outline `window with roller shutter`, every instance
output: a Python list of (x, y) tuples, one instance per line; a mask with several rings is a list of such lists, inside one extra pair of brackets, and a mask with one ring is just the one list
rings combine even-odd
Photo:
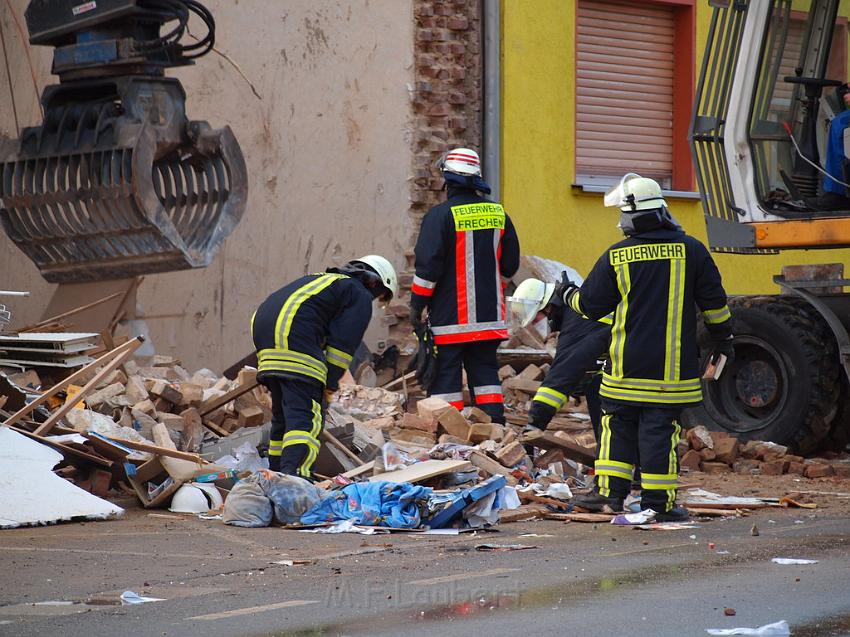
[(576, 181), (581, 185), (604, 185), (613, 183), (626, 172), (634, 172), (657, 179), (667, 189), (691, 190), (693, 186), (693, 176), (687, 142), (687, 124), (690, 114), (693, 91), (693, 3), (686, 0), (667, 0), (632, 2), (609, 0), (578, 0), (576, 26)]

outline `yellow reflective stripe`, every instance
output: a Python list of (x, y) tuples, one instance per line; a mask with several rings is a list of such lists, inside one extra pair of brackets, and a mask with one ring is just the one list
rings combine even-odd
[(291, 432), (287, 432), (282, 443), (282, 448), (286, 448), (294, 445), (303, 444), (309, 447), (318, 449), (320, 442), (313, 437), (307, 432), (302, 430), (295, 430)]
[(304, 301), (325, 289), (338, 279), (344, 278), (344, 275), (334, 274), (323, 274), (302, 286), (290, 295), (284, 303), (279, 313), (275, 328), (276, 339), (275, 344), (276, 348), (288, 349), (288, 340), (294, 318)]
[(630, 273), (628, 264), (617, 265), (616, 272), (617, 284), (621, 298), (620, 302), (615, 310), (611, 336), (611, 342), (609, 350), (611, 365), (611, 375), (620, 379), (623, 375), (623, 362), (626, 337), (626, 321), (628, 310), (628, 295), (631, 287), (630, 278)]
[(259, 363), (258, 367), (258, 371), (273, 371), (290, 372), (312, 378), (323, 384), (326, 382), (326, 375), (318, 372), (307, 366), (294, 363), (276, 360), (272, 360)]
[(551, 388), (541, 386), (537, 391), (533, 399), (558, 409), (567, 401), (568, 397), (563, 393)]
[(268, 453), (269, 456), (281, 456), (282, 454), (282, 449), (278, 448), (269, 448)]
[(685, 280), (685, 261), (681, 259), (671, 259), (670, 264), (670, 278), (668, 288), (668, 296), (666, 334), (665, 369), (664, 377), (666, 381), (675, 381), (679, 379), (681, 366), (681, 336)]
[(269, 447), (272, 448), (278, 448), (282, 446), (282, 440), (270, 440), (269, 443)]
[(310, 434), (318, 443), (318, 437), (321, 432), (323, 422), (321, 406), (318, 402), (312, 400), (312, 413), (313, 415), (312, 426)]
[(569, 304), (572, 310), (578, 313), (584, 317), (580, 304), (580, 290), (577, 290), (569, 299)]
[(313, 357), (303, 353), (292, 350), (282, 349), (273, 349), (269, 348), (261, 350), (258, 354), (258, 360), (281, 360), (294, 363), (306, 365), (321, 373), (326, 373), (326, 367), (325, 363)]
[(676, 473), (668, 474), (659, 474), (645, 473), (642, 469), (641, 476), (641, 485), (643, 489), (663, 490), (670, 489), (675, 489), (678, 485), (678, 477)]
[[(608, 459), (610, 452), (611, 431), (610, 422), (612, 414), (603, 413), (601, 420), (601, 428), (597, 462)], [(597, 488), (600, 494), (606, 497), (610, 497), (610, 482), (609, 477), (605, 474), (600, 474), (597, 480)]]
[(257, 310), (255, 310), (251, 316), (250, 323), (250, 330), (253, 337), (253, 328), (257, 312)]
[(621, 478), (627, 480), (632, 480), (634, 470), (634, 466), (628, 464), (610, 460), (596, 460), (594, 466), (595, 474), (599, 476), (603, 475)]
[(562, 404), (557, 401), (551, 399), (544, 395), (540, 395), (538, 392), (533, 398), (534, 401), (540, 402), (547, 405), (552, 407), (556, 410), (560, 408)]
[(352, 356), (338, 349), (328, 346), (325, 351), (326, 361), (329, 363), (347, 370), (353, 359)]
[(701, 388), (701, 383), (699, 378), (695, 378), (675, 381), (635, 378), (630, 377), (624, 378), (615, 378), (603, 372), (604, 382), (611, 387), (622, 389), (631, 389), (655, 391), (693, 391)]
[(639, 402), (666, 404), (680, 404), (698, 402), (702, 399), (702, 394), (701, 390), (686, 392), (658, 392), (634, 390), (621, 390), (610, 387), (606, 385), (604, 379), (600, 391), (600, 395), (611, 399)]
[(717, 324), (725, 322), (731, 318), (731, 313), (727, 304), (721, 308), (709, 310), (703, 310), (702, 314), (705, 322), (709, 324)]
[(597, 322), (609, 325), (613, 324), (614, 317), (614, 313), (605, 316), (597, 320)]
[[(674, 430), (671, 436), (671, 445), (668, 463), (668, 473), (678, 477), (678, 458), (677, 449), (681, 428), (678, 422), (674, 420), (673, 423)], [(675, 505), (676, 495), (676, 488), (668, 489), (667, 510), (671, 509)]]

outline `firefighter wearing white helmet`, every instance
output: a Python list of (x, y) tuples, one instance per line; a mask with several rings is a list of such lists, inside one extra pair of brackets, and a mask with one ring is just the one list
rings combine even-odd
[(308, 478), (319, 451), (324, 408), (338, 387), (339, 380), (351, 363), (371, 319), (373, 300), (389, 301), (398, 294), (397, 275), (391, 263), (380, 255), (367, 255), (337, 268), (329, 268), (326, 272), (304, 276), (274, 292), (259, 307), (250, 322), (258, 359), (258, 381), (268, 388), (272, 397), (272, 423), (268, 455), (271, 470)]
[(480, 160), (476, 151), (469, 148), (455, 148), (444, 154), (438, 163), (447, 193), (447, 200), (433, 208), (424, 216), (415, 249), (415, 274), (411, 290), (411, 323), (419, 335), (430, 325), (437, 348), (437, 369), (428, 391), (459, 408), (464, 406), (462, 376), (465, 368), (471, 397), (475, 404), (489, 414), (495, 422), (504, 422), (503, 404), (496, 352), (499, 342), (508, 336), (507, 315), (503, 287), (519, 268), (519, 243), (512, 221), (500, 204), (484, 197), (492, 191), (482, 177)]
[(676, 448), (680, 430), (678, 420), (683, 408), (701, 403), (701, 372), (696, 335), (697, 309), (718, 350), (732, 358), (732, 321), (719, 271), (704, 244), (686, 234), (669, 213), (660, 187), (656, 181), (630, 173), (605, 195), (604, 204), (621, 208), (620, 226), (627, 238), (605, 250), (580, 288), (570, 284), (565, 295), (569, 307), (577, 313), (596, 320), (614, 312), (609, 359), (604, 368), (600, 392), (602, 400), (602, 429), (595, 468), (597, 483), (594, 493), (574, 500), (576, 505), (593, 510), (620, 509), (630, 487), (636, 464), (640, 465), (642, 494), (641, 507), (656, 510), (659, 522), (688, 519), (687, 509), (676, 506), (678, 467)]
[(548, 320), (550, 330), (559, 333), (554, 360), (532, 401), (528, 416), (528, 426), (544, 429), (570, 396), (585, 396), (597, 441), (599, 437), (600, 415), (599, 388), (601, 377), (601, 362), (604, 358), (608, 347), (612, 317), (608, 316), (599, 321), (591, 321), (565, 309), (564, 294), (573, 284), (565, 271), (559, 284), (544, 282), (535, 278), (525, 279), (508, 299), (513, 317), (518, 324), (524, 327), (538, 320)]

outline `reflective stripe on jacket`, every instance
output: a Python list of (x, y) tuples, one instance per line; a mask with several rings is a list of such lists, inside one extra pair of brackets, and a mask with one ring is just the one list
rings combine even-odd
[(702, 399), (696, 327), (696, 308), (700, 309), (706, 326), (713, 335), (723, 338), (731, 335), (731, 316), (718, 269), (704, 244), (680, 231), (658, 229), (630, 237), (609, 248), (598, 261), (578, 292), (570, 298), (570, 308), (591, 318), (599, 318), (614, 310), (614, 316), (608, 362), (605, 367), (600, 396), (633, 404), (646, 403), (680, 405), (698, 403)]
[(514, 275), (519, 266), (519, 243), (513, 224), (501, 205), (484, 199), (472, 190), (451, 187), (447, 201), (431, 209), (423, 219), (415, 250), (416, 259), (415, 274), (411, 290), (413, 294), (426, 299), (436, 344), (451, 344), (485, 340), (503, 340), (508, 337), (504, 289), (507, 280)]
[(371, 319), (372, 307), (372, 296), (362, 283), (348, 276), (336, 273), (321, 273), (302, 277), (273, 293), (260, 306), (252, 318), (251, 327), (258, 358), (259, 379), (266, 375), (279, 375), (315, 381), (333, 390), (337, 387), (339, 379), (353, 360), (353, 354), (361, 341)]

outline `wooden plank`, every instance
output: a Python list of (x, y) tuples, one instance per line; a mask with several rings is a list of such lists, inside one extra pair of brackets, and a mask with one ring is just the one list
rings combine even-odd
[(521, 492), (517, 490), (517, 494), (521, 502), (528, 503), (537, 503), (550, 506), (557, 508), (564, 509), (568, 507), (569, 503), (565, 501), (538, 495), (528, 491)]
[(412, 465), (403, 469), (389, 472), (370, 477), (368, 481), (385, 481), (397, 483), (409, 482), (412, 483), (423, 481), (436, 476), (459, 471), (465, 471), (472, 468), (472, 463), (468, 461), (444, 460), (434, 460), (432, 459)]
[(503, 466), (498, 462), (489, 457), (481, 451), (475, 450), (470, 453), (469, 460), (475, 466), (491, 475), (501, 475), (505, 477), (510, 486), (514, 486), (519, 482), (512, 474), (512, 470)]
[(557, 520), (569, 522), (598, 523), (609, 523), (614, 516), (613, 514), (595, 513), (557, 513), (549, 512), (544, 515), (545, 519)]
[(320, 437), (331, 445), (335, 447), (339, 450), (355, 463), (357, 466), (361, 466), (365, 463), (361, 459), (343, 444), (334, 436), (325, 430), (321, 430)]
[[(371, 472), (374, 468), (375, 461), (372, 460), (354, 469), (345, 472), (340, 475), (346, 478), (353, 479)], [(332, 478), (324, 477), (323, 481), (316, 484), (317, 487), (325, 489), (329, 488), (333, 485)], [(321, 478), (324, 476), (314, 473), (314, 475)]]
[(415, 376), (415, 370), (397, 378), (390, 381), (381, 387), (383, 389), (388, 389), (397, 385), (401, 385), (407, 380), (413, 379)]
[(85, 377), (99, 366), (128, 351), (135, 351), (144, 340), (141, 335), (114, 349), (104, 354), (93, 362), (72, 374), (40, 395), (37, 399), (26, 405), (6, 419), (4, 424), (11, 425), (30, 413), (37, 407), (70, 385)]
[(18, 333), (23, 333), (39, 331), (41, 327), (53, 323), (59, 322), (65, 318), (88, 310), (113, 299), (119, 296), (126, 296), (126, 292), (116, 292), (90, 303), (56, 315), (25, 327), (19, 330)]
[(499, 517), (499, 523), (515, 522), (540, 518), (550, 513), (546, 506), (539, 504), (528, 504), (520, 506), (516, 509), (501, 511)]
[(231, 390), (220, 397), (211, 399), (201, 404), (198, 409), (201, 416), (205, 416), (258, 386), (255, 376), (254, 380), (241, 385)]
[(78, 392), (77, 396), (78, 400), (67, 402), (50, 416), (47, 420), (36, 429), (34, 433), (40, 435), (44, 435), (52, 429), (53, 425), (65, 416), (80, 400), (84, 400), (100, 383), (103, 379), (108, 377), (112, 372), (124, 363), (144, 341), (144, 337), (139, 336), (127, 342), (129, 347), (110, 361), (96, 373), (88, 383)]
[(202, 420), (202, 425), (211, 431), (219, 437), (227, 437), (231, 434), (229, 432), (213, 422), (208, 420)]
[(560, 449), (565, 456), (589, 466), (593, 466), (597, 455), (590, 450), (577, 444), (548, 432), (533, 432), (530, 434), (526, 434), (521, 437), (520, 442), (544, 449)]
[(151, 444), (143, 443), (104, 436), (106, 438), (116, 443), (135, 450), (142, 451), (157, 455), (170, 457), (185, 460), (199, 464), (209, 464), (207, 461), (197, 454), (179, 451), (178, 450)]

